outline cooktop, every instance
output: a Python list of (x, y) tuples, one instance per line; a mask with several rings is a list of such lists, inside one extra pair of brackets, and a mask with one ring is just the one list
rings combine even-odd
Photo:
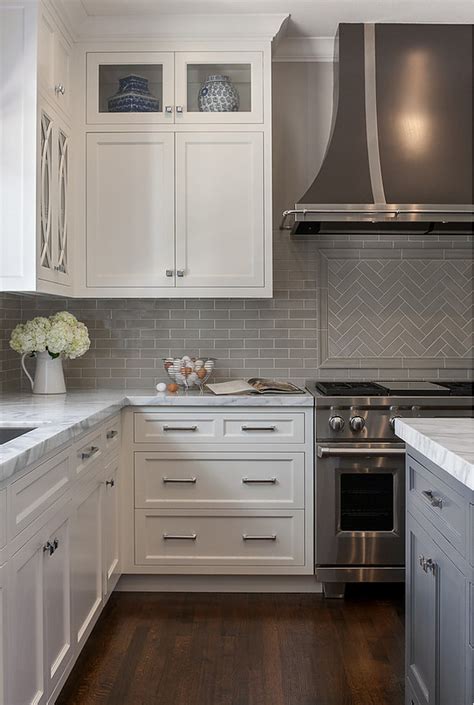
[(474, 396), (473, 382), (458, 381), (437, 383), (431, 382), (402, 381), (372, 382), (341, 382), (311, 381), (306, 385), (310, 391), (315, 388), (321, 394), (325, 396), (411, 396), (415, 395), (426, 396)]

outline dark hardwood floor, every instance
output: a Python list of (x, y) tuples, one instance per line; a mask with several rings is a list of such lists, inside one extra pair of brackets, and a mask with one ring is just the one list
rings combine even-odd
[(114, 593), (57, 701), (57, 705), (403, 705), (403, 662), (404, 646), (402, 593), (397, 588), (381, 595), (373, 586), (356, 586), (344, 601), (324, 600), (320, 595), (246, 594), (188, 594)]

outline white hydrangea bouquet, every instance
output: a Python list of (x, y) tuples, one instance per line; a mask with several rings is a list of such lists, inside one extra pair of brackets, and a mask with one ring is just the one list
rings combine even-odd
[[(64, 377), (62, 367), (62, 358), (74, 359), (83, 355), (90, 348), (90, 340), (87, 327), (69, 312), (63, 311), (48, 317), (36, 317), (23, 324), (18, 324), (12, 332), (10, 342), (11, 348), (22, 355), (22, 367), (30, 382), (34, 393), (65, 393)], [(37, 360), (36, 372), (34, 381), (25, 366), (25, 356), (34, 356)]]

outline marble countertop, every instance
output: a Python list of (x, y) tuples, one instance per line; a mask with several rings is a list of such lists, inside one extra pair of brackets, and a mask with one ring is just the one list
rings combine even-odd
[(420, 419), (395, 419), (395, 433), (413, 448), (472, 490), (474, 490), (474, 418), (448, 418)]
[(261, 395), (257, 394), (217, 396), (209, 392), (202, 394), (195, 392), (171, 394), (159, 393), (148, 394), (144, 391), (92, 390), (83, 392), (72, 392), (62, 395), (2, 394), (0, 404), (0, 426), (21, 427), (37, 427), (33, 430), (0, 446), (0, 484), (27, 466), (67, 442), (71, 442), (90, 429), (106, 420), (127, 406), (191, 407), (254, 408), (313, 407), (314, 398), (308, 393), (293, 395)]

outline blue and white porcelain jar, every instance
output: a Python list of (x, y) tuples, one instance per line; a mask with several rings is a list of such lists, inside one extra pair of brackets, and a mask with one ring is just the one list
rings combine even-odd
[(147, 79), (137, 75), (129, 75), (119, 80), (119, 90), (115, 95), (108, 99), (108, 108), (109, 112), (159, 112), (159, 100), (150, 93)]
[(199, 111), (204, 112), (235, 112), (239, 110), (240, 98), (238, 91), (232, 83), (228, 75), (210, 75), (202, 85), (199, 92), (198, 101)]

